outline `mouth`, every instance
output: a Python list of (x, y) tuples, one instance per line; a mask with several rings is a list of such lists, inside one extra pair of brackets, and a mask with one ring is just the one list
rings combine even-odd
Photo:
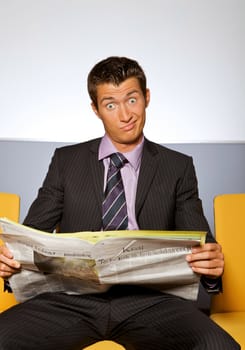
[(121, 127), (122, 130), (127, 131), (132, 131), (130, 130), (134, 129), (136, 123), (134, 122), (130, 122), (130, 123), (125, 125)]

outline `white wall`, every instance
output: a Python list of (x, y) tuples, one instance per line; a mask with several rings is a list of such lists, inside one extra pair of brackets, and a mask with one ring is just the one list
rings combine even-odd
[(152, 98), (148, 113), (148, 121), (145, 129), (147, 137), (160, 143), (185, 142), (245, 141), (245, 0), (237, 0), (63, 0), (0, 0), (0, 42), (1, 46), (0, 65), (0, 139), (24, 140), (22, 139), (74, 142), (100, 136), (103, 131), (99, 122), (90, 109), (90, 103), (86, 89), (86, 81), (87, 73), (97, 61), (111, 55), (124, 55), (136, 58), (146, 71), (149, 87), (152, 93)]

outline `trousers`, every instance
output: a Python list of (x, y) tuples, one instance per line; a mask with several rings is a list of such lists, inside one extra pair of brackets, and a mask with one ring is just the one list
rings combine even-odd
[(41, 294), (0, 314), (0, 350), (79, 350), (97, 341), (104, 340), (113, 340), (122, 345), (129, 350), (208, 350), (239, 350), (240, 346), (232, 337), (212, 321), (207, 315), (200, 311), (192, 302), (179, 297), (143, 288), (131, 286), (112, 287), (107, 293), (83, 295), (69, 295), (62, 293), (49, 293)]

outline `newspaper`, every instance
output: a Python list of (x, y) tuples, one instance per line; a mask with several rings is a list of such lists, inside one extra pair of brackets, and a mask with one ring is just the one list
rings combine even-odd
[(193, 246), (203, 244), (207, 233), (196, 231), (118, 231), (65, 233), (47, 233), (16, 223), (4, 218), (0, 218), (0, 237), (12, 252), (15, 260), (19, 261), (22, 267), (21, 272), (14, 275), (8, 280), (17, 300), (21, 302), (33, 297), (38, 294), (48, 292), (62, 292), (70, 294), (78, 294), (99, 293), (107, 291), (113, 285), (122, 284), (143, 286), (179, 296), (184, 298), (193, 300), (197, 298), (200, 276), (194, 273), (185, 260), (185, 256), (190, 253)]

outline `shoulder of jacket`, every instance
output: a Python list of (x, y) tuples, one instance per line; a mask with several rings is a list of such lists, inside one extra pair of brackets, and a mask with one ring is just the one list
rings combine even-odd
[(85, 142), (73, 144), (66, 145), (59, 148), (56, 148), (55, 152), (61, 154), (68, 154), (80, 152), (79, 153), (87, 152), (90, 150), (95, 151), (95, 153), (98, 149), (101, 139), (102, 138), (96, 138), (98, 139), (93, 139)]
[(162, 157), (172, 158), (178, 160), (188, 160), (192, 159), (192, 156), (188, 155), (176, 150), (170, 148), (162, 144), (160, 144), (150, 141), (147, 139), (145, 139), (145, 148), (153, 154), (157, 154)]

